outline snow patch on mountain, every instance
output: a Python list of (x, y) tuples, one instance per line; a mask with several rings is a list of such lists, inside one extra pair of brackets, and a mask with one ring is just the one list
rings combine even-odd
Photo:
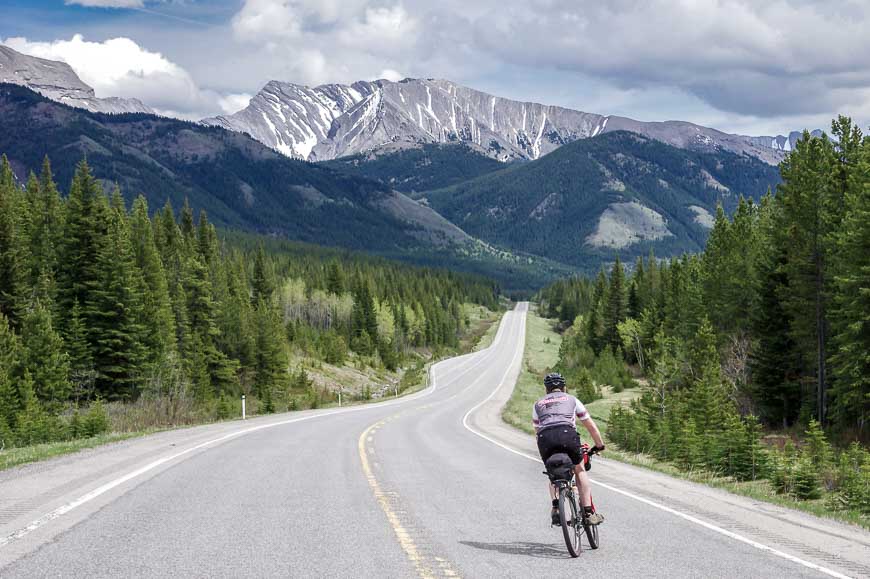
[(665, 218), (657, 212), (636, 202), (612, 203), (607, 207), (599, 218), (595, 232), (588, 236), (585, 241), (588, 245), (599, 248), (604, 247), (620, 249), (638, 242), (656, 240), (673, 236), (667, 227)]

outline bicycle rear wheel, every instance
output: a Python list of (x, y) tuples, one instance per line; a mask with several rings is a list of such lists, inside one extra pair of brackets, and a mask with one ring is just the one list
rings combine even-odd
[(571, 556), (576, 558), (580, 555), (581, 549), (581, 538), (583, 533), (575, 497), (568, 487), (562, 486), (559, 490), (559, 496), (558, 507), (561, 524), (566, 545)]

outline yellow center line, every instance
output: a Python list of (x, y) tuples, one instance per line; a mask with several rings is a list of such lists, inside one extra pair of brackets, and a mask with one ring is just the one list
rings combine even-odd
[[(381, 509), (385, 514), (399, 544), (414, 567), (419, 577), (428, 579), (436, 577), (426, 557), (417, 546), (412, 536), (404, 526), (398, 514), (401, 510), (397, 509), (398, 493), (394, 492), (384, 491), (377, 479), (370, 464), (368, 455), (370, 451), (366, 446), (367, 441), (372, 442), (372, 435), (389, 420), (398, 416), (398, 414), (377, 422), (368, 427), (360, 436), (358, 440), (358, 450), (364, 474)], [(436, 558), (438, 568), (441, 574), (450, 577), (459, 577), (458, 573), (452, 569), (447, 561), (440, 558)]]

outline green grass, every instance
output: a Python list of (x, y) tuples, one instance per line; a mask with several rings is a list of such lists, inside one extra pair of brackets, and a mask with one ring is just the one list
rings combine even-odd
[(561, 336), (553, 330), (551, 321), (539, 316), (536, 309), (532, 308), (527, 315), (526, 330), (526, 342), (522, 369), (516, 386), (502, 414), (503, 419), (508, 423), (528, 433), (534, 432), (531, 422), (531, 411), (533, 404), (545, 393), (541, 381), (543, 375), (558, 362)]
[(149, 434), (156, 431), (141, 431), (143, 432), (115, 433), (104, 434), (89, 438), (69, 441), (40, 444), (24, 447), (7, 449), (0, 452), (0, 471), (24, 464), (41, 461), (82, 450)]
[(623, 404), (627, 405), (630, 401), (640, 396), (641, 392), (640, 388), (636, 388), (626, 389), (616, 394), (610, 386), (601, 386), (602, 398), (586, 404), (587, 409), (601, 431), (602, 435), (606, 437), (610, 413), (613, 408), (618, 405)]

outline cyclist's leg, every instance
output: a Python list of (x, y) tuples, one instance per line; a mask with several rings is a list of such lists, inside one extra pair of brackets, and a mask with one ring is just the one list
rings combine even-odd
[(579, 492), (579, 498), (581, 506), (588, 507), (592, 505), (591, 496), (591, 485), (586, 471), (582, 463), (575, 466), (575, 477)]

